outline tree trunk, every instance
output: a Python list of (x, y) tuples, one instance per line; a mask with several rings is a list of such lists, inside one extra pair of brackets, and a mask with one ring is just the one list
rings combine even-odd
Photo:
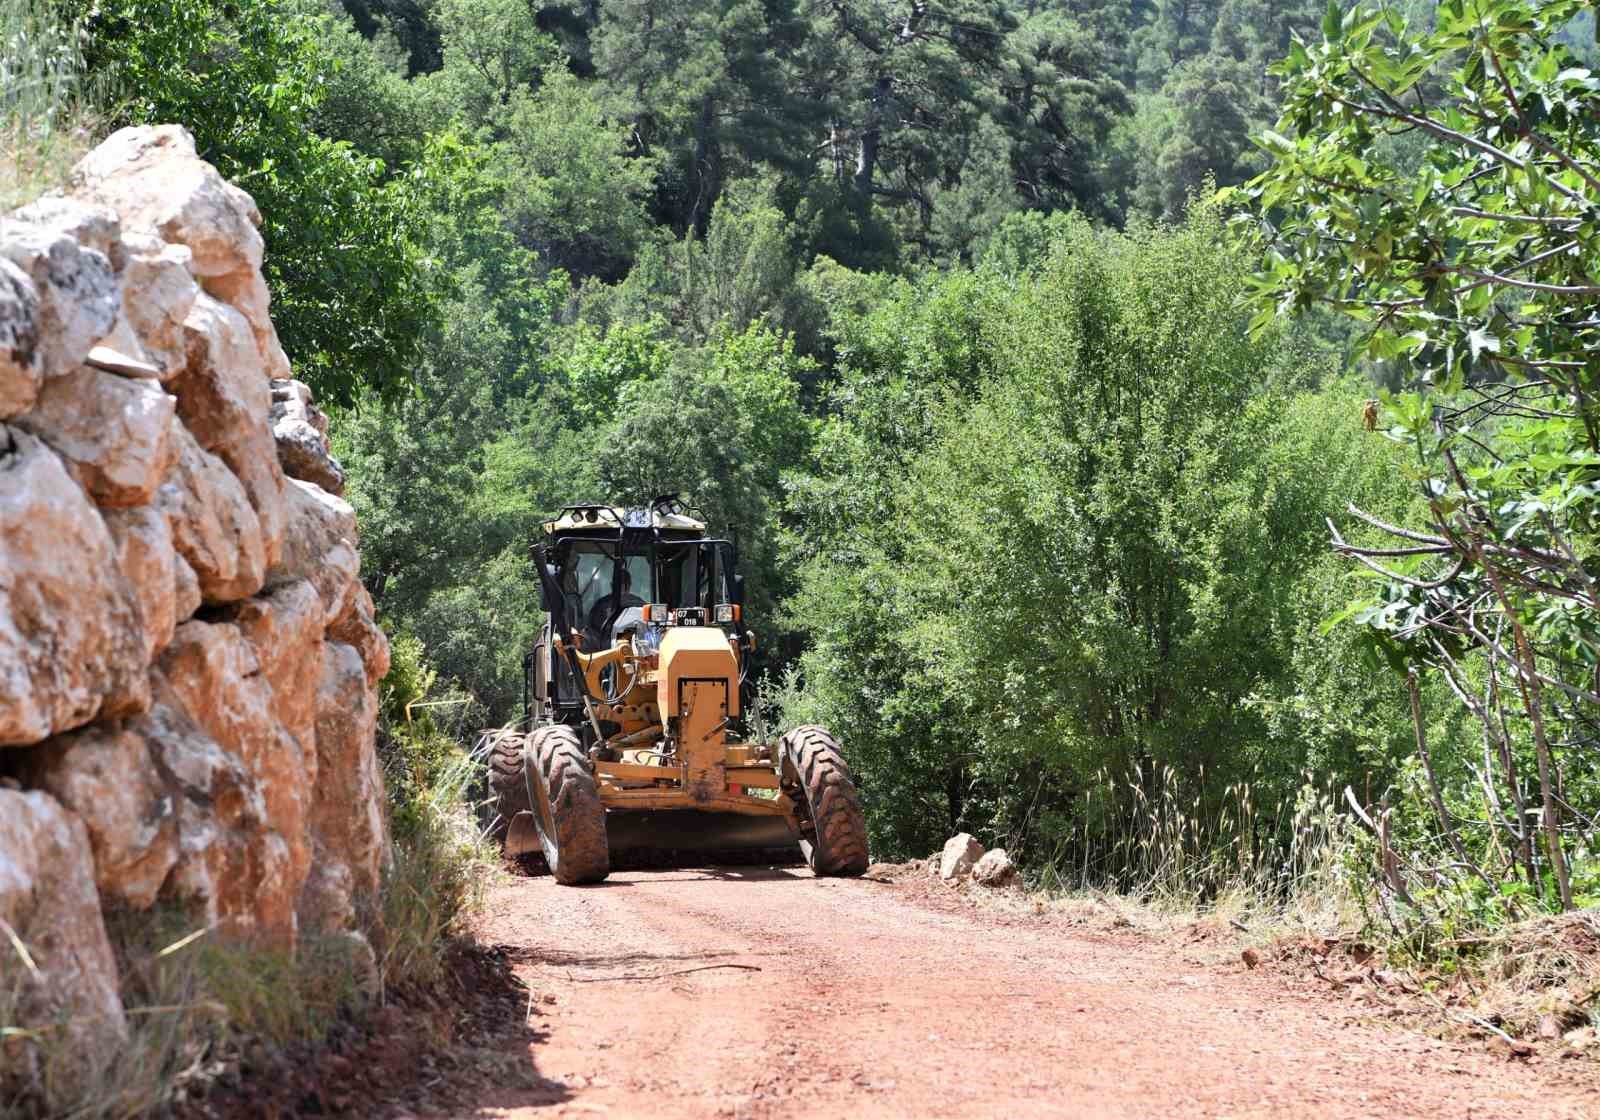
[(888, 73), (880, 75), (874, 84), (866, 122), (860, 137), (857, 162), (853, 178), (853, 186), (863, 208), (870, 202), (881, 140), (881, 124), (883, 108), (893, 89), (893, 79)]
[(685, 232), (701, 237), (706, 233), (712, 208), (719, 190), (718, 160), (712, 136), (715, 116), (715, 102), (708, 96), (703, 102), (697, 125), (693, 161), (693, 170), (696, 189), (685, 223)]

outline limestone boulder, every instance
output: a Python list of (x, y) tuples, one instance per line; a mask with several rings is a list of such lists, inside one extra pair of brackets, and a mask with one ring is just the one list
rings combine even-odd
[[(176, 554), (173, 571), (174, 579), (174, 617), (179, 620), (189, 618), (202, 606), (204, 601), (200, 586), (198, 575), (182, 554)], [(174, 546), (176, 551), (176, 540)]]
[(264, 832), (252, 846), (251, 855), (273, 873), (257, 885), (254, 918), (262, 929), (293, 937), (295, 906), (311, 860), (306, 821), (312, 792), (312, 777), (300, 744), (275, 717), (273, 693), (256, 650), (236, 624), (189, 621), (179, 627), (157, 665), (172, 696), (199, 729), (229, 755), (243, 763), (263, 801), (266, 813)]
[(47, 381), (40, 390), (33, 409), (13, 422), (42, 439), (62, 458), (68, 470), (100, 506), (116, 508), (143, 505), (153, 497), (171, 465), (173, 455), (172, 430), (176, 402), (157, 382), (124, 377), (85, 366)]
[(121, 303), (121, 291), (112, 263), (105, 253), (80, 243), (72, 232), (46, 225), (38, 225), (0, 218), (0, 256), (8, 260), (27, 277), (37, 294), (38, 359), (41, 376), (46, 380), (79, 368), (95, 343), (113, 328)]
[(163, 886), (161, 899), (196, 907), (201, 922), (247, 933), (258, 929), (262, 898), (269, 905), (282, 892), (286, 869), (279, 844), (272, 844), (265, 800), (253, 775), (243, 760), (223, 747), (201, 729), (159, 673), (154, 673), (154, 706), (132, 728), (146, 743), (153, 761), (175, 790), (177, 810), (177, 858)]
[(370, 594), (359, 581), (355, 581), (346, 610), (326, 631), (329, 640), (349, 645), (357, 650), (365, 668), (369, 688), (374, 688), (389, 670), (391, 659), (390, 645), (387, 636), (376, 621), (374, 604)]
[[(117, 971), (105, 930), (91, 862), (89, 838), (82, 822), (44, 791), (22, 792), (0, 788), (0, 918), (28, 950), (28, 962), (20, 959), (9, 937), (0, 937), (0, 976), (17, 997), (16, 1024), (26, 1027), (67, 1024), (59, 1036), (85, 1063), (121, 1043), (126, 1035), (126, 1022), (118, 991)], [(6, 1082), (27, 1079), (27, 1058), (22, 1063), (0, 1062), (0, 1093), (8, 1097)], [(8, 1060), (16, 1051), (8, 1045), (5, 1051)]]
[(112, 537), (98, 511), (55, 454), (34, 436), (0, 424), (0, 746), (32, 744), (95, 719), (135, 714), (147, 708), (150, 700), (144, 657), (146, 646), (139, 603), (118, 569)]
[(131, 509), (105, 511), (103, 516), (112, 540), (117, 567), (139, 604), (144, 636), (144, 659), (148, 662), (169, 642), (180, 617), (187, 617), (199, 604), (197, 589), (194, 600), (180, 616), (178, 594), (180, 580), (178, 565), (182, 562), (175, 551), (170, 521), (152, 505)]
[(230, 307), (202, 294), (196, 301), (184, 323), (186, 358), (184, 369), (167, 383), (177, 397), (177, 413), (202, 447), (222, 459), (240, 480), (258, 517), (267, 563), (273, 563), (279, 551), (284, 525), (284, 477), (269, 421), (271, 392), (259, 352), (244, 319)]
[(974, 867), (985, 853), (984, 847), (969, 834), (959, 833), (947, 840), (940, 855), (940, 878), (948, 882), (964, 879), (970, 875)]
[(317, 696), (322, 674), (324, 615), (320, 598), (310, 581), (298, 580), (274, 588), (270, 592), (235, 605), (226, 615), (254, 649), (262, 677), (269, 686), (271, 715), (298, 743), (304, 763), (304, 778), (308, 784), (316, 782), (316, 730)]
[(222, 461), (201, 448), (183, 425), (175, 425), (173, 433), (175, 448), (173, 467), (156, 495), (155, 504), (169, 519), (176, 549), (196, 577), (203, 602), (224, 605), (253, 595), (265, 584), (267, 565), (259, 519), (241, 483)]
[(93, 854), (95, 884), (103, 902), (141, 910), (153, 904), (178, 857), (178, 790), (162, 776), (152, 757), (142, 720), (96, 725), (55, 738), (26, 753), (21, 777), (28, 787), (47, 791), (84, 823)]
[(110, 207), (121, 215), (123, 228), (152, 234), (191, 249), (193, 273), (199, 277), (219, 277), (244, 269), (260, 269), (263, 255), (259, 210), (248, 194), (224, 179), (214, 168), (197, 156), (192, 136), (179, 125), (129, 127), (115, 132), (76, 165), (68, 183), (72, 196)]
[(971, 877), (974, 882), (983, 886), (997, 889), (1014, 884), (1018, 878), (1018, 872), (1004, 848), (998, 848), (985, 852), (972, 868)]
[(123, 234), (122, 243), (127, 262), (123, 274), (123, 297), (122, 314), (142, 348), (145, 358), (158, 368), (163, 381), (182, 371), (187, 363), (187, 342), (183, 327), (201, 291), (191, 272), (192, 253), (186, 246), (171, 244), (147, 233), (131, 232)]
[(269, 312), (270, 292), (259, 269), (241, 269), (229, 274), (207, 278), (205, 285), (207, 292), (237, 310), (249, 324), (269, 377), (273, 379), (288, 379), (291, 375), (290, 365)]
[(0, 420), (10, 417), (31, 408), (42, 378), (40, 356), (40, 301), (38, 291), (29, 276), (9, 260), (0, 258)]
[(318, 692), (316, 732), (318, 775), (311, 816), (313, 840), (321, 852), (350, 870), (352, 891), (359, 897), (376, 894), (381, 869), (387, 857), (387, 836), (383, 815), (384, 789), (376, 752), (376, 697), (368, 686), (361, 656), (352, 646), (328, 641), (324, 651), (322, 676)]
[(119, 215), (113, 210), (59, 194), (52, 194), (10, 213), (12, 221), (48, 230), (65, 236), (106, 256), (114, 272), (121, 273), (125, 263), (121, 238), (121, 223)]
[(314, 405), (310, 389), (300, 381), (282, 379), (271, 382), (271, 425), (280, 463), (288, 477), (313, 483), (338, 497), (344, 494), (345, 476), (343, 468), (329, 453), (326, 416)]
[(337, 858), (314, 843), (311, 869), (302, 890), (297, 912), (301, 930), (332, 930), (353, 928), (357, 919), (354, 884), (350, 869)]
[(287, 481), (285, 535), (278, 563), (269, 575), (270, 583), (276, 584), (303, 578), (313, 583), (324, 605), (326, 623), (331, 626), (345, 614), (358, 582), (359, 561), (355, 512), (347, 502), (314, 484), (291, 478)]

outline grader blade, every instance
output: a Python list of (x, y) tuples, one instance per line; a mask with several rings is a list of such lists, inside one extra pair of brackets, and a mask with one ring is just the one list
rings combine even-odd
[(690, 857), (701, 862), (711, 858), (733, 862), (791, 863), (802, 860), (796, 835), (783, 817), (685, 809), (675, 810), (612, 812), (607, 814), (607, 832), (613, 865), (670, 866)]

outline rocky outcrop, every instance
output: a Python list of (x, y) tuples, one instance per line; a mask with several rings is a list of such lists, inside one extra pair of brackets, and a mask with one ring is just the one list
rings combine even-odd
[(172, 424), (175, 400), (156, 383), (117, 375), (85, 366), (46, 382), (31, 409), (12, 422), (42, 439), (58, 455), (72, 476), (101, 508), (123, 508), (146, 505), (166, 475), (173, 460)]
[(343, 473), (328, 454), (326, 418), (292, 374), (270, 318), (255, 203), (200, 159), (182, 128), (123, 129), (80, 163), (64, 192), (0, 219), (0, 787), (0, 921), (1, 979), (21, 975), (21, 1024), (71, 1019), (88, 1024), (73, 1042), (104, 1049), (124, 1030), (116, 974), (100, 911), (179, 906), (217, 933), (294, 945), (306, 923), (345, 936), (369, 968), (373, 954), (352, 924), (378, 886), (387, 851), (382, 778), (375, 751), (376, 683), (388, 669), (389, 647), (360, 582), (356, 512), (342, 499)]
[(982, 845), (969, 834), (959, 833), (947, 840), (940, 855), (939, 872), (941, 878), (946, 881), (955, 881), (968, 877), (974, 867), (983, 856), (985, 851)]

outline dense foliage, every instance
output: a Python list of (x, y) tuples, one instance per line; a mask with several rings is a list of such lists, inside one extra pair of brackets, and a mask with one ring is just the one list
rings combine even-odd
[(1071, 863), (1083, 879), (1138, 884), (1109, 854), (1156, 802), (1221, 826), (1195, 841), (1265, 859), (1303, 826), (1307, 781), (1357, 807), (1380, 835), (1385, 901), (1428, 919), (1463, 903), (1487, 921), (1592, 893), (1593, 715), (1600, 650), (1590, 572), (1596, 449), (1593, 373), (1597, 91), (1591, 15), (1575, 0), (1397, 0), (1375, 7), (1310, 0), (304, 0), (108, 0), (85, 9), (89, 56), (122, 94), (119, 120), (177, 119), (262, 205), (279, 327), (298, 371), (344, 409), (335, 427), (364, 527), (365, 577), (406, 650), (404, 688), (465, 699), (457, 726), (514, 714), (521, 654), (539, 619), (526, 553), (540, 521), (564, 501), (684, 492), (741, 545), (771, 715), (833, 725), (862, 778), (877, 853), (919, 856), (958, 826), (1007, 843), (1030, 864)]
[(1269, 259), (1256, 284), (1280, 308), (1326, 302), (1371, 325), (1367, 353), (1400, 364), (1402, 393), (1386, 397), (1383, 422), (1407, 456), (1428, 500), (1425, 518), (1408, 529), (1351, 507), (1355, 526), (1383, 530), (1384, 540), (1340, 546), (1375, 576), (1374, 590), (1358, 609), (1392, 659), (1412, 672), (1439, 673), (1483, 727), (1484, 758), (1461, 773), (1433, 767), (1419, 722), (1419, 752), (1456, 880), (1513, 898), (1528, 893), (1563, 907), (1594, 901), (1593, 819), (1597, 686), (1600, 645), (1593, 572), (1600, 459), (1597, 231), (1600, 80), (1579, 59), (1566, 35), (1587, 5), (1570, 0), (1446, 0), (1428, 29), (1375, 6), (1328, 10), (1322, 43), (1295, 47), (1281, 69), (1290, 82), (1280, 130), (1266, 137), (1276, 165), (1248, 191), (1268, 217)]

